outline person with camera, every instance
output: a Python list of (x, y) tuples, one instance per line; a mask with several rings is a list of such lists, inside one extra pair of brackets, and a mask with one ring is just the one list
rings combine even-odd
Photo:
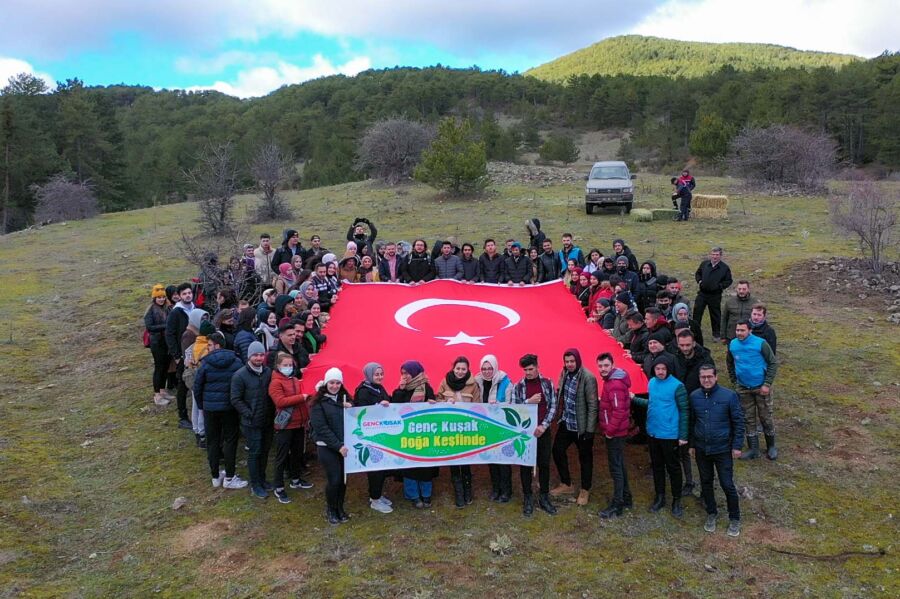
[[(374, 258), (375, 254), (375, 240), (377, 236), (377, 228), (366, 218), (357, 217), (349, 228), (347, 234), (347, 242), (351, 241), (356, 243), (358, 255), (368, 254)], [(369, 248), (364, 252), (364, 247)], [(369, 231), (367, 235), (366, 231), (367, 227)]]

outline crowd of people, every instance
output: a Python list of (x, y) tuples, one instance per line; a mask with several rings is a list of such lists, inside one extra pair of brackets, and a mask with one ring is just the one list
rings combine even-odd
[[(167, 287), (154, 285), (145, 318), (145, 344), (153, 354), (153, 401), (162, 407), (175, 399), (180, 427), (194, 431), (198, 447), (205, 448), (213, 487), (231, 489), (249, 488), (254, 497), (290, 503), (289, 489), (310, 489), (310, 441), (326, 480), (326, 518), (331, 523), (347, 522), (342, 411), (347, 407), (412, 402), (537, 403), (537, 501), (533, 492), (533, 467), (520, 467), (523, 514), (531, 517), (535, 507), (555, 515), (554, 499), (570, 496), (579, 506), (587, 506), (592, 488), (594, 440), (597, 435), (605, 442), (613, 494), (600, 516), (613, 519), (634, 506), (625, 465), (625, 443), (647, 444), (655, 494), (651, 513), (669, 507), (674, 517), (684, 516), (683, 497), (695, 496), (694, 462), (707, 515), (704, 530), (715, 531), (717, 514), (713, 485), (716, 477), (726, 497), (731, 537), (740, 534), (739, 499), (733, 479), (733, 460), (777, 459), (771, 390), (777, 370), (775, 329), (767, 322), (767, 306), (752, 297), (749, 280), (735, 280), (718, 247), (713, 248), (694, 272), (698, 291), (692, 307), (676, 277), (661, 274), (652, 260), (639, 261), (623, 239), (614, 239), (610, 256), (594, 248), (585, 253), (566, 232), (557, 251), (537, 218), (526, 221), (527, 241), (506, 240), (502, 252), (494, 239), (486, 239), (477, 258), (472, 244), (440, 239), (429, 252), (426, 240), (378, 242), (376, 225), (361, 217), (349, 226), (345, 253), (340, 257), (324, 248), (317, 234), (304, 249), (296, 230), (287, 228), (277, 249), (267, 233), (221, 270), (211, 255), (195, 280)], [(562, 370), (554, 381), (540, 372), (539, 356), (528, 354), (519, 359), (519, 378), (504, 373), (494, 355), (483, 356), (473, 369), (465, 355), (456, 359), (434, 388), (421, 363), (410, 358), (397, 373), (387, 373), (376, 361), (363, 366), (365, 379), (352, 393), (344, 387), (342, 371), (330, 368), (312, 396), (301, 392), (300, 381), (311, 357), (326, 344), (327, 321), (344, 283), (382, 281), (415, 285), (435, 278), (501, 285), (524, 285), (562, 280), (582, 305), (587, 321), (605, 329), (648, 376), (648, 393), (634, 394), (629, 376), (608, 352), (592, 358), (592, 369), (575, 348), (565, 351)], [(367, 473), (370, 508), (390, 514), (394, 505), (383, 492), (388, 479), (402, 481), (403, 497), (417, 508), (431, 507), (438, 467)], [(472, 466), (454, 466), (449, 468), (455, 505), (462, 508), (474, 501)], [(512, 466), (490, 464), (491, 500), (505, 504), (512, 499)], [(720, 371), (704, 341), (701, 324), (708, 311), (712, 344), (725, 344), (728, 387), (719, 384)], [(247, 481), (236, 473), (236, 455), (241, 435), (247, 452)], [(576, 445), (580, 471), (577, 489), (569, 469), (568, 448)], [(384, 383), (388, 374), (400, 375), (396, 388), (389, 392)], [(560, 482), (550, 489), (551, 458)], [(273, 444), (275, 456), (270, 478), (268, 463)], [(767, 447), (760, 449), (760, 431)]]

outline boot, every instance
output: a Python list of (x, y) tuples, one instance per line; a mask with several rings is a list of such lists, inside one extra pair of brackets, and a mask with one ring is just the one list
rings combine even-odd
[(582, 506), (586, 506), (589, 501), (590, 491), (583, 489), (581, 489), (579, 493), (576, 501), (577, 505)]
[(673, 501), (672, 506), (672, 512), (673, 516), (680, 519), (684, 516), (684, 512), (680, 497), (676, 497)]
[(504, 474), (502, 474), (500, 484), (500, 492), (499, 503), (507, 503), (511, 500), (512, 494), (512, 484), (511, 477)]
[(665, 507), (666, 503), (666, 498), (665, 494), (657, 494), (654, 501), (650, 506), (648, 511), (655, 513), (659, 511)]
[(458, 475), (451, 478), (454, 490), (455, 502), (456, 508), (462, 508), (465, 506), (463, 484), (461, 479)]
[(527, 517), (531, 517), (533, 513), (534, 506), (533, 505), (533, 495), (528, 494), (523, 497), (523, 515)]
[(492, 468), (491, 475), (491, 479), (492, 489), (490, 497), (491, 501), (495, 502), (499, 501), (500, 497), (502, 494), (501, 487), (501, 483), (500, 479), (499, 474), (493, 471), (493, 466), (490, 467)]
[(759, 436), (754, 434), (753, 436), (747, 436), (748, 451), (744, 452), (739, 459), (744, 460), (750, 460), (759, 458)]
[(561, 483), (550, 491), (550, 495), (554, 497), (559, 497), (563, 495), (570, 495), (574, 494), (574, 487), (570, 484)]
[(778, 456), (778, 452), (777, 448), (775, 444), (775, 438), (774, 434), (770, 435), (765, 435), (766, 447), (767, 447), (766, 456), (769, 460), (776, 460)]
[(557, 509), (552, 503), (548, 494), (543, 493), (539, 495), (539, 507), (549, 515), (557, 515)]
[(633, 497), (629, 491), (624, 492), (622, 507), (625, 509), (633, 509)]
[(610, 519), (622, 516), (623, 512), (623, 505), (612, 500), (607, 507), (599, 512), (599, 516), (603, 519)]
[(463, 492), (463, 496), (465, 505), (469, 505), (473, 503), (473, 499), (472, 478), (471, 472), (464, 472), (462, 478)]
[(340, 523), (340, 520), (332, 506), (328, 506), (326, 509), (326, 519), (330, 525), (336, 525)]
[(344, 487), (339, 495), (338, 502), (335, 510), (340, 522), (343, 523), (349, 521), (350, 517), (348, 513), (344, 510), (344, 505), (346, 494), (346, 487)]

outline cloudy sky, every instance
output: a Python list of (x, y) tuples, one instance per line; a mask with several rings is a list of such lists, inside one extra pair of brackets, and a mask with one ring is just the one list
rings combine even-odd
[(900, 29), (895, 0), (557, 0), (455, 0), (451, 3), (426, 0), (39, 0), (0, 0), (0, 83), (19, 71), (33, 72), (51, 81), (77, 77), (92, 85), (123, 83), (151, 85), (157, 88), (215, 89), (240, 97), (261, 96), (282, 85), (338, 73), (351, 75), (373, 67), (444, 65), (522, 71), (610, 36), (632, 33), (696, 41), (773, 43), (808, 50), (833, 51), (872, 57), (885, 50), (900, 51)]

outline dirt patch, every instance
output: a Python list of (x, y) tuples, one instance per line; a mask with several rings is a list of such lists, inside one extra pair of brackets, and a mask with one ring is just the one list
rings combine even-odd
[(472, 567), (465, 564), (454, 562), (440, 562), (430, 561), (423, 564), (424, 570), (431, 573), (434, 579), (438, 581), (453, 580), (454, 585), (470, 588), (476, 586), (479, 580), (480, 574)]
[(823, 443), (821, 447), (796, 446), (791, 451), (801, 460), (816, 462), (824, 462), (836, 468), (847, 470), (857, 470), (863, 467), (865, 470), (886, 468), (890, 466), (890, 455), (883, 452), (873, 442), (870, 432), (861, 426), (848, 426), (834, 428), (827, 437), (831, 445)]
[(250, 557), (246, 552), (235, 549), (229, 549), (220, 554), (213, 556), (206, 560), (201, 564), (199, 569), (201, 573), (213, 576), (219, 576), (231, 578), (241, 575), (249, 569), (252, 561)]
[(173, 547), (177, 553), (189, 553), (212, 546), (235, 529), (235, 525), (226, 519), (218, 519), (210, 521), (198, 523), (188, 527), (176, 536), (173, 542)]
[(292, 592), (298, 590), (301, 585), (305, 580), (310, 570), (310, 566), (306, 557), (299, 554), (280, 556), (268, 561), (262, 568), (263, 578), (267, 579), (274, 580), (274, 586), (280, 590)]
[(780, 549), (787, 549), (796, 547), (799, 537), (797, 533), (790, 529), (776, 526), (768, 522), (757, 522), (743, 528), (742, 535), (755, 545), (765, 545)]

